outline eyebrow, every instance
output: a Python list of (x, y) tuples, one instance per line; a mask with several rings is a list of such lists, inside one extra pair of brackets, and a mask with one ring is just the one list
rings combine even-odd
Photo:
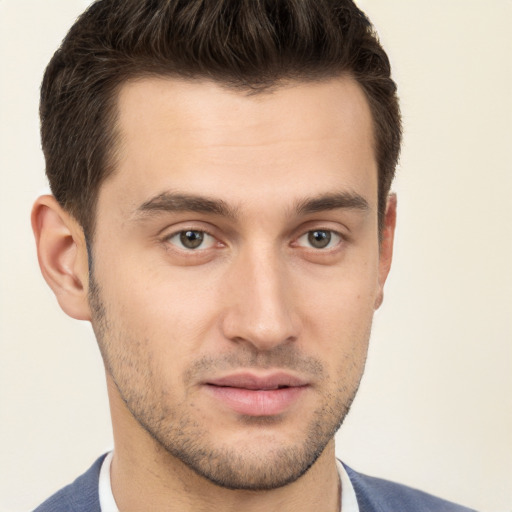
[(365, 212), (369, 211), (370, 207), (366, 199), (357, 193), (347, 192), (342, 192), (338, 193), (333, 193), (323, 194), (317, 197), (312, 198), (308, 198), (298, 202), (295, 208), (298, 215), (305, 215), (325, 211), (339, 209), (346, 209), (359, 210)]
[(180, 193), (165, 192), (150, 199), (139, 206), (135, 212), (135, 215), (144, 217), (148, 214), (166, 212), (193, 212), (211, 214), (222, 216), (234, 219), (236, 216), (236, 210), (227, 204), (225, 201), (196, 195)]
[[(138, 207), (134, 213), (136, 217), (144, 217), (148, 215), (169, 212), (193, 212), (207, 214), (212, 214), (232, 219), (238, 218), (237, 209), (229, 205), (225, 201), (192, 194), (164, 192), (148, 200)], [(346, 209), (359, 210), (365, 212), (370, 209), (368, 202), (360, 194), (349, 192), (323, 194), (319, 196), (298, 201), (293, 208), (297, 216), (338, 209)]]

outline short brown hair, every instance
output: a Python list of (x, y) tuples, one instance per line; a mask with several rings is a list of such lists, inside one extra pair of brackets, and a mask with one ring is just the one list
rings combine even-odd
[(367, 17), (349, 0), (98, 0), (83, 13), (72, 27), (47, 67), (42, 85), (40, 110), (42, 143), (51, 190), (59, 203), (77, 219), (87, 235), (92, 236), (95, 220), (95, 208), (100, 184), (115, 168), (117, 91), (128, 79), (149, 75), (210, 79), (228, 86), (256, 93), (288, 80), (309, 81), (350, 74), (365, 92), (373, 116), (376, 160), (378, 165), (379, 217), (382, 218), (399, 154), (401, 138), (401, 122), (395, 83), (391, 79), (389, 61)]

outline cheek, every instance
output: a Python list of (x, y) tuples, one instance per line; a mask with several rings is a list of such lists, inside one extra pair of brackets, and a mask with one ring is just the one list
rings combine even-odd
[(112, 272), (105, 281), (105, 298), (108, 303), (110, 314), (121, 329), (130, 337), (146, 341), (146, 349), (161, 358), (173, 360), (187, 358), (188, 353), (195, 350), (204, 334), (215, 321), (215, 304), (213, 287), (202, 278), (197, 279), (185, 273), (171, 271), (168, 267), (155, 267), (150, 271), (132, 272), (129, 278), (124, 278), (117, 272)]
[(307, 292), (301, 295), (301, 308), (304, 328), (307, 334), (306, 339), (312, 339), (311, 345), (318, 354), (322, 353), (322, 357), (327, 364), (344, 368), (346, 364), (364, 365), (374, 311), (374, 304), (378, 286), (376, 265), (362, 264), (357, 267), (344, 268), (324, 279), (319, 279), (307, 286)]
[(315, 317), (323, 317), (323, 322), (331, 328), (336, 325), (355, 324), (366, 324), (373, 314), (373, 304), (378, 291), (378, 270), (377, 259), (371, 261), (353, 258), (354, 261), (348, 261), (336, 268), (320, 268), (315, 272), (297, 282), (295, 293), (301, 296), (303, 311), (309, 311)]

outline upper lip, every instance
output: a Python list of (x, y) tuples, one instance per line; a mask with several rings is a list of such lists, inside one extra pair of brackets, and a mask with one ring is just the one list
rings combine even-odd
[(303, 379), (285, 372), (276, 372), (264, 375), (258, 375), (247, 372), (242, 373), (236, 373), (206, 381), (205, 384), (223, 387), (229, 387), (246, 389), (251, 390), (272, 390), (287, 387), (300, 387), (308, 385), (307, 381)]

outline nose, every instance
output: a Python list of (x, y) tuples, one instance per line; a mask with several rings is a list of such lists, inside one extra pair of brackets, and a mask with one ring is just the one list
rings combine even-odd
[(227, 287), (228, 306), (223, 317), (223, 335), (234, 342), (250, 344), (259, 351), (269, 351), (276, 347), (296, 341), (299, 331), (299, 319), (295, 309), (293, 293), (291, 286), (291, 277), (277, 251), (260, 248), (248, 250), (238, 256), (230, 271), (226, 281)]

